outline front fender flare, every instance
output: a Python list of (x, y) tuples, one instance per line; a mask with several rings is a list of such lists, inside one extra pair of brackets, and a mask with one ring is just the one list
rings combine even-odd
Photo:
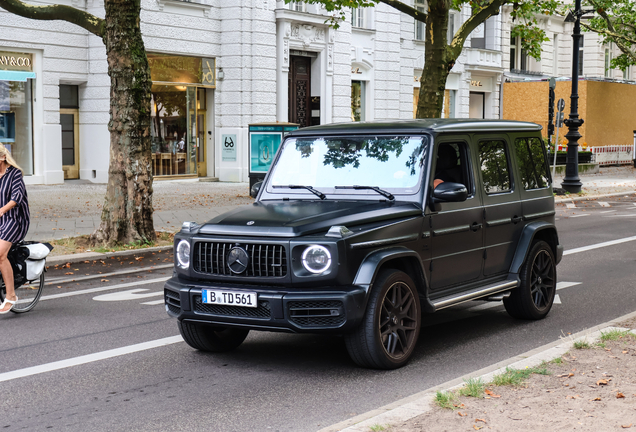
[(428, 285), (425, 279), (425, 271), (420, 256), (414, 251), (405, 247), (397, 246), (370, 252), (364, 259), (359, 268), (354, 280), (354, 285), (362, 288), (366, 291), (365, 308), (371, 290), (379, 272), (383, 265), (388, 262), (393, 260), (406, 258), (413, 259), (417, 262), (418, 270), (421, 275), (421, 281), (415, 280), (416, 285), (422, 285), (423, 289), (420, 292), (423, 301), (424, 312), (431, 312), (435, 310), (428, 298)]

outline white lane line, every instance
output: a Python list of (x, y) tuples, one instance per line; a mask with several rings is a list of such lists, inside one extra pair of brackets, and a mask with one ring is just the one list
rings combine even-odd
[(559, 290), (564, 289), (569, 287), (574, 286), (581, 284), (581, 282), (558, 282), (557, 285), (556, 290)]
[(83, 290), (43, 296), (40, 299), (40, 301), (45, 300), (61, 298), (79, 295), (88, 294), (110, 290), (129, 287), (135, 287), (141, 285), (163, 282), (169, 279), (168, 277), (159, 278), (147, 280), (141, 280), (133, 282), (102, 287)]
[(611, 205), (607, 202), (598, 202), (598, 204), (602, 207), (611, 207)]
[[(618, 210), (605, 210), (607, 211), (603, 211), (599, 212), (599, 214), (603, 214), (615, 212)], [(636, 210), (636, 207), (635, 208)]]
[(618, 214), (614, 215), (604, 216), (605, 217), (636, 217), (636, 214)]
[(135, 273), (139, 273), (147, 271), (151, 271), (165, 269), (174, 267), (174, 264), (161, 264), (163, 265), (149, 266), (145, 268), (140, 267), (136, 269), (126, 270), (107, 273), (97, 274), (86, 276), (79, 276), (75, 278), (64, 277), (64, 278), (61, 277), (49, 279), (46, 282), (47, 285), (54, 284), (58, 284), (72, 282), (77, 282), (99, 278), (110, 277), (116, 277), (122, 275)]
[(592, 214), (577, 214), (579, 215), (575, 215), (569, 216), (569, 218), (573, 218), (582, 217), (589, 216)]
[(183, 341), (182, 337), (179, 335), (137, 344), (72, 358), (17, 370), (0, 374), (0, 382), (2, 382), (67, 368), (111, 358), (151, 349), (181, 342)]
[(147, 302), (142, 303), (140, 304), (147, 305), (157, 305), (164, 304), (165, 300), (163, 299), (159, 300), (158, 300)]
[(93, 300), (98, 301), (107, 301), (105, 302), (117, 301), (138, 300), (144, 298), (156, 296), (165, 294), (162, 292), (164, 291), (146, 293), (140, 294), (144, 291), (149, 291), (146, 289), (141, 288), (139, 289), (135, 289), (106, 294), (93, 297)]
[(553, 304), (562, 304), (560, 297), (558, 294), (556, 294), (554, 299)]
[(605, 242), (600, 243), (588, 246), (572, 249), (564, 251), (564, 255), (568, 255), (595, 249), (614, 245), (632, 241), (636, 241), (636, 236), (631, 236), (633, 237), (628, 237), (621, 239)]
[(568, 209), (572, 209), (576, 208), (576, 205), (573, 203), (567, 203), (566, 206)]

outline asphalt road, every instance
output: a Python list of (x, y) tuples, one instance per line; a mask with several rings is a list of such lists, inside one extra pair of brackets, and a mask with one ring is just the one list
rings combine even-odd
[[(90, 262), (50, 270), (47, 276), (54, 283), (46, 288), (43, 300), (29, 314), (0, 316), (0, 426), (1, 430), (117, 431), (314, 431), (338, 422), (579, 331), (636, 310), (634, 273), (636, 240), (583, 251), (577, 248), (636, 236), (636, 197), (630, 196), (577, 204), (573, 209), (561, 203), (557, 209), (557, 226), (567, 253), (558, 268), (559, 300), (548, 317), (540, 322), (517, 321), (509, 317), (499, 303), (472, 302), (427, 316), (413, 360), (401, 370), (385, 372), (357, 368), (349, 359), (341, 338), (252, 332), (243, 345), (232, 353), (213, 355), (197, 352), (179, 340), (175, 321), (166, 315), (162, 301), (162, 279), (169, 277), (170, 254), (148, 254), (142, 258)], [(115, 276), (113, 272), (134, 270), (141, 264), (140, 272)], [(97, 279), (79, 280), (87, 275), (97, 275)]]

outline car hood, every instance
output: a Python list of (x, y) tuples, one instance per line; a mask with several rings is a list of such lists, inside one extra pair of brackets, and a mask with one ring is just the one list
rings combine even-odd
[(236, 235), (278, 237), (296, 237), (325, 231), (334, 225), (352, 226), (385, 220), (398, 219), (417, 216), (422, 214), (422, 210), (417, 204), (410, 202), (397, 202), (341, 201), (325, 200), (323, 201), (283, 201), (259, 202), (238, 208), (218, 216), (201, 226), (197, 232), (201, 234)]

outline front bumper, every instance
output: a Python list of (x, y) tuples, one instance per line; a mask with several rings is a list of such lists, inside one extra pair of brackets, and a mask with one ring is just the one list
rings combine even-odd
[[(164, 298), (166, 310), (169, 315), (182, 321), (202, 323), (227, 327), (239, 327), (257, 330), (294, 332), (299, 333), (336, 333), (345, 332), (357, 326), (361, 320), (365, 310), (366, 292), (364, 288), (358, 286), (313, 288), (309, 290), (293, 289), (283, 287), (261, 286), (244, 286), (184, 281), (174, 276), (166, 282), (164, 289)], [(203, 290), (208, 288), (256, 292), (258, 296), (258, 308), (253, 308), (204, 304), (201, 300)]]

